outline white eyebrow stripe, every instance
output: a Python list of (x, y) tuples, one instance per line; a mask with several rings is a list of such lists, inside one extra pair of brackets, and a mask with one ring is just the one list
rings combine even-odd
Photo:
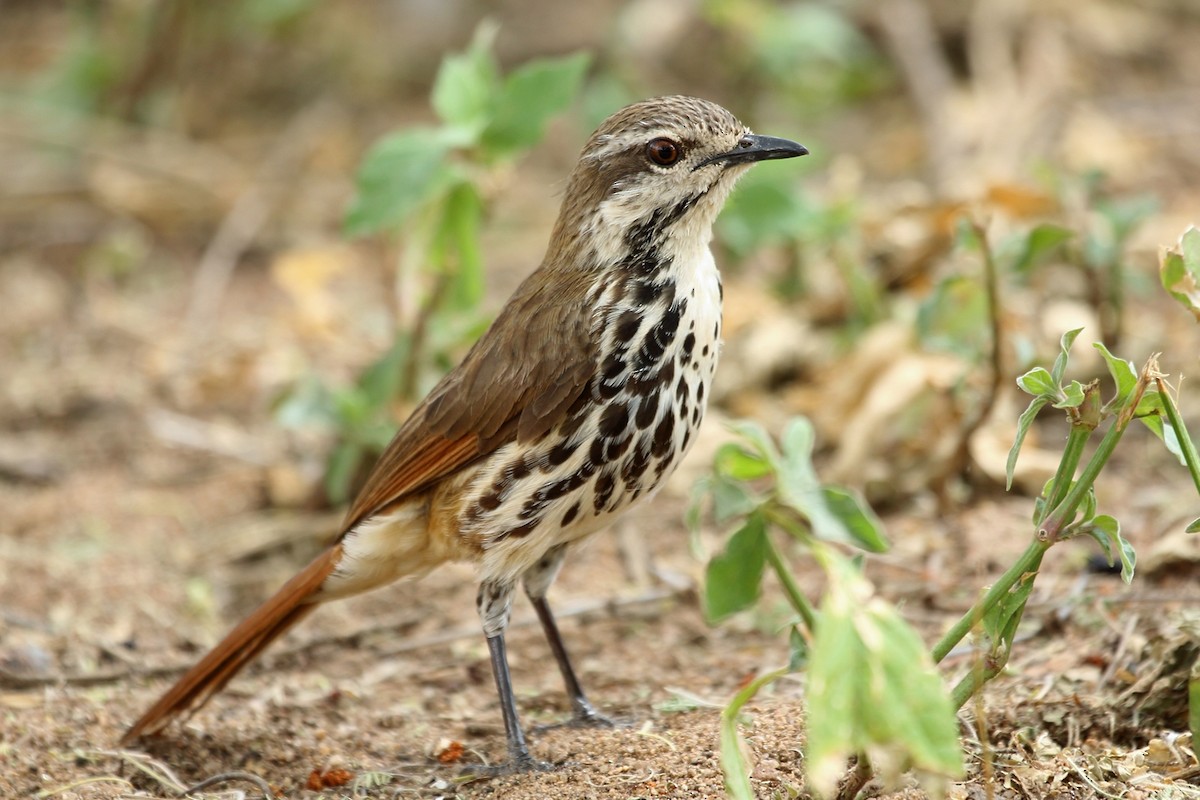
[(613, 134), (607, 134), (597, 137), (595, 141), (597, 146), (583, 157), (590, 159), (602, 160), (627, 150), (636, 145), (647, 144), (657, 138), (678, 138), (678, 133), (664, 126), (651, 127), (647, 124), (646, 130), (633, 131), (619, 135)]

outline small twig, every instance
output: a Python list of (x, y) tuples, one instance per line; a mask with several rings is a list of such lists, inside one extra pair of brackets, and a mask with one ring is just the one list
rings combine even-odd
[(88, 750), (82, 752), (86, 756), (96, 756), (114, 758), (130, 765), (150, 778), (160, 785), (177, 794), (184, 791), (185, 785), (168, 766), (143, 753), (126, 750)]
[(179, 794), (182, 798), (206, 788), (222, 783), (233, 781), (244, 781), (252, 783), (262, 792), (265, 800), (274, 800), (275, 794), (266, 780), (252, 773), (241, 771), (236, 771), (217, 774), (189, 787)]
[(1005, 375), (1003, 359), (1003, 335), (1000, 308), (998, 272), (990, 242), (985, 227), (975, 219), (970, 219), (970, 225), (980, 245), (982, 258), (984, 285), (990, 331), (990, 382), (983, 394), (983, 401), (974, 417), (962, 429), (960, 446), (964, 452), (968, 450), (970, 439), (991, 414), (996, 398), (1002, 390)]
[(1063, 758), (1073, 771), (1093, 790), (1102, 796), (1114, 800), (1121, 800), (1121, 795), (1113, 794), (1104, 790), (1092, 779), (1087, 774), (1075, 761), (1068, 756), (1063, 755)]

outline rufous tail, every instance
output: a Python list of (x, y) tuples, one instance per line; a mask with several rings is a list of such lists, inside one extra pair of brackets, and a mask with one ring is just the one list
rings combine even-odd
[(127, 745), (144, 736), (159, 732), (173, 721), (200, 708), (273, 641), (318, 607), (312, 598), (336, 567), (342, 556), (342, 545), (336, 545), (320, 555), (238, 625), (218, 644), (190, 669), (148, 710), (131, 726), (121, 739), (121, 745)]

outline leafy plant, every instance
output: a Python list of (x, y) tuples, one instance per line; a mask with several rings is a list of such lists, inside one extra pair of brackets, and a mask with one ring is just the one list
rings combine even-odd
[[(1032, 539), (1022, 555), (926, 654), (919, 638), (889, 605), (874, 595), (859, 566), (839, 551), (839, 544), (876, 552), (885, 546), (870, 511), (846, 492), (820, 485), (811, 464), (812, 432), (806, 420), (792, 421), (778, 447), (760, 427), (743, 422), (735, 428), (741, 439), (718, 450), (711, 475), (701, 484), (699, 498), (708, 498), (718, 524), (737, 523), (723, 551), (711, 559), (706, 576), (705, 603), (714, 622), (756, 603), (766, 568), (770, 565), (796, 615), (789, 632), (790, 665), (757, 678), (732, 699), (722, 718), (722, 763), (731, 797), (753, 797), (737, 732), (738, 713), (760, 687), (808, 662), (808, 771), (816, 792), (832, 791), (846, 755), (858, 755), (858, 766), (839, 796), (852, 797), (878, 766), (888, 774), (909, 766), (942, 778), (962, 772), (954, 712), (1005, 668), (1043, 559), (1053, 544), (1081, 536), (1093, 538), (1127, 583), (1135, 577), (1136, 555), (1115, 517), (1098, 512), (1095, 483), (1131, 422), (1139, 420), (1157, 435), (1187, 469), (1200, 495), (1200, 459), (1155, 355), (1139, 370), (1097, 342), (1115, 389), (1106, 401), (1096, 380), (1085, 383), (1065, 379), (1071, 347), (1080, 329), (1064, 333), (1052, 368), (1034, 367), (1016, 380), (1019, 387), (1033, 398), (1020, 419), (1007, 466), (1009, 484), (1025, 437), (1039, 412), (1049, 405), (1064, 412), (1069, 430), (1058, 468), (1034, 503)], [(1196, 281), (1200, 271), (1200, 233), (1190, 228), (1177, 247), (1163, 252), (1161, 273), (1165, 288), (1196, 314)], [(818, 611), (803, 596), (775, 541), (779, 530), (803, 546), (826, 573), (828, 588)], [(980, 654), (977, 664), (946, 694), (933, 667), (967, 636), (973, 634)], [(1200, 721), (1200, 694), (1193, 679), (1190, 694), (1192, 728)], [(1083, 455), (1095, 435), (1101, 436), (1087, 460)], [(1186, 530), (1200, 531), (1198, 518)]]
[(453, 362), (449, 353), (477, 335), (485, 324), (480, 307), (484, 290), (483, 258), (479, 238), (489, 204), (486, 189), (499, 172), (541, 140), (549, 120), (565, 108), (577, 93), (589, 61), (585, 54), (530, 61), (503, 75), (491, 51), (497, 27), (484, 22), (466, 51), (444, 58), (429, 98), (440, 121), (439, 125), (407, 127), (384, 136), (366, 153), (356, 176), (356, 193), (344, 220), (349, 236), (377, 236), (399, 245), (397, 286), (418, 287), (423, 294), (414, 319), (404, 320), (392, 348), (367, 368), (353, 385), (331, 390), (318, 382), (298, 387), (281, 406), (281, 415), (293, 424), (312, 422), (334, 427), (340, 437), (326, 473), (326, 489), (333, 502), (346, 500), (363, 465), (386, 444), (391, 429), (393, 403), (420, 395)]
[[(723, 446), (716, 455), (713, 473), (700, 485), (697, 500), (707, 498), (718, 523), (738, 522), (723, 551), (712, 558), (707, 568), (704, 599), (708, 616), (714, 622), (756, 604), (768, 566), (782, 587), (795, 616), (789, 625), (790, 665), (759, 677), (738, 692), (721, 716), (721, 760), (729, 793), (736, 798), (753, 798), (738, 730), (740, 711), (759, 689), (807, 662), (808, 668), (808, 760), (810, 780), (823, 791), (832, 788), (847, 756), (857, 754), (894, 769), (910, 765), (932, 774), (956, 776), (962, 769), (953, 710), (919, 638), (892, 607), (877, 598), (857, 563), (843, 555), (836, 545), (848, 545), (870, 552), (882, 552), (887, 546), (875, 515), (849, 491), (820, 484), (812, 464), (814, 437), (810, 422), (802, 418), (791, 421), (777, 445), (758, 424), (743, 422), (734, 426), (740, 440)], [(808, 550), (827, 574), (829, 586), (818, 610), (812, 607), (793, 576), (778, 537)], [(693, 509), (693, 522), (698, 521), (700, 502)]]

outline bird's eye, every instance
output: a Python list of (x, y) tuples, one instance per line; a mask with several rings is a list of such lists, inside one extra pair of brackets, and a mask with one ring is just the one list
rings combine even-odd
[(661, 166), (671, 166), (679, 160), (682, 152), (681, 146), (673, 140), (665, 138), (658, 138), (649, 143), (647, 147), (647, 157), (654, 163)]

